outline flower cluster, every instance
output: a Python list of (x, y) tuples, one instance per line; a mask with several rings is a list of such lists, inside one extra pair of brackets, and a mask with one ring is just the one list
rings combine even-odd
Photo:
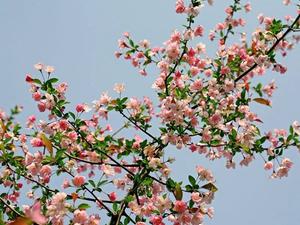
[[(230, 36), (246, 25), (246, 20), (237, 16), (243, 10), (247, 13), (251, 11), (251, 3), (243, 4), (236, 0), (225, 9), (225, 21), (215, 24), (213, 29), (207, 35), (203, 26), (197, 23), (197, 18), (206, 1), (192, 0), (187, 4), (184, 0), (177, 0), (175, 6), (176, 13), (185, 15), (188, 19), (183, 31), (175, 30), (161, 47), (151, 47), (149, 41), (145, 40), (135, 43), (129, 33), (124, 33), (123, 38), (119, 40), (119, 50), (115, 55), (130, 61), (133, 66), (138, 68), (141, 75), (148, 75), (147, 66), (154, 65), (158, 74), (152, 85), (157, 94), (159, 104), (155, 105), (149, 97), (124, 97), (125, 84), (116, 84), (114, 88), (115, 94), (104, 93), (90, 104), (80, 102), (71, 108), (66, 97), (67, 83), (59, 83), (58, 79), (53, 77), (54, 67), (39, 63), (33, 66), (40, 75), (36, 76), (27, 73), (25, 80), (30, 87), (31, 95), (40, 113), (46, 113), (47, 119), (41, 120), (35, 115), (29, 116), (24, 127), (15, 122), (15, 117), (23, 107), (17, 106), (8, 114), (0, 109), (0, 186), (0, 208), (5, 217), (0, 216), (0, 223), (15, 225), (37, 224), (42, 225), (48, 224), (61, 225), (66, 223), (78, 225), (96, 225), (103, 221), (109, 220), (111, 225), (130, 224), (144, 225), (150, 223), (154, 225), (175, 224), (203, 224), (205, 217), (212, 218), (215, 212), (211, 205), (217, 188), (211, 171), (200, 166), (196, 166), (196, 176), (189, 175), (186, 182), (174, 180), (170, 165), (174, 162), (173, 158), (165, 159), (164, 154), (174, 146), (178, 149), (187, 149), (211, 160), (225, 158), (227, 168), (236, 168), (236, 161), (242, 166), (247, 166), (259, 155), (263, 159), (262, 168), (272, 171), (271, 178), (286, 178), (294, 163), (284, 155), (287, 148), (300, 146), (300, 123), (294, 122), (288, 130), (277, 129), (267, 132), (260, 132), (262, 120), (253, 110), (253, 104), (271, 105), (271, 98), (277, 87), (274, 81), (264, 85), (254, 81), (270, 70), (283, 74), (287, 71), (287, 67), (278, 61), (277, 52), (284, 56), (300, 41), (300, 35), (289, 35), (292, 31), (296, 32), (300, 26), (299, 8), (297, 18), (285, 17), (285, 21), (262, 15), (258, 15), (259, 25), (247, 42), (246, 33), (242, 32), (240, 42), (229, 43)], [(197, 41), (206, 35), (212, 42), (217, 40), (216, 54), (212, 57), (206, 53), (206, 44)], [(118, 114), (124, 123), (121, 127), (114, 127), (108, 122)], [(20, 206), (22, 193), (31, 204)], [(152, 121), (156, 116), (160, 121), (157, 132)], [(206, 0), (209, 5), (213, 5), (213, 0)], [(126, 131), (132, 128), (134, 135)], [(292, 1), (283, 1), (286, 6)]]

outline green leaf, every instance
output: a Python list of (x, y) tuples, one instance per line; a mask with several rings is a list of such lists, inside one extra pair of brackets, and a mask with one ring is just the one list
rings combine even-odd
[(94, 181), (92, 180), (87, 181), (93, 186), (91, 187), (96, 187), (96, 185)]
[(130, 195), (125, 197), (125, 202), (128, 203), (134, 200), (135, 199), (134, 196)]
[(130, 223), (130, 221), (129, 217), (127, 217), (124, 219), (124, 223), (122, 224), (126, 225)]
[(78, 208), (79, 209), (81, 210), (90, 208), (90, 205), (86, 204), (87, 203), (83, 203), (79, 205)]
[(42, 85), (42, 82), (38, 79), (33, 79), (33, 81), (32, 82), (37, 84)]
[(59, 81), (60, 80), (56, 78), (52, 78), (47, 81), (49, 83), (55, 83)]
[(214, 184), (210, 182), (211, 183), (208, 183), (202, 186), (201, 188), (206, 189), (213, 192), (216, 192), (218, 189)]
[(170, 178), (169, 177), (166, 183), (166, 186), (169, 191), (173, 191), (175, 189), (176, 183), (175, 181)]
[(183, 196), (183, 192), (181, 188), (181, 185), (178, 183), (176, 183), (175, 189), (173, 193), (176, 200), (182, 200)]
[(192, 185), (193, 187), (196, 183), (196, 179), (192, 176), (190, 174), (188, 178), (189, 180), (189, 181)]

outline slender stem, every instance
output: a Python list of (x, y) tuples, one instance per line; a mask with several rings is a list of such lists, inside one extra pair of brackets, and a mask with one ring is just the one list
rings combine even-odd
[(111, 135), (111, 137), (113, 137), (123, 130), (123, 129), (128, 127), (129, 125), (130, 124), (126, 123), (125, 124)]
[[(106, 163), (102, 162), (91, 161), (83, 159), (80, 158), (72, 155), (66, 152), (63, 153), (70, 158), (74, 159), (81, 162), (87, 163), (93, 165), (109, 165), (115, 167), (119, 167), (119, 165), (115, 164)], [(140, 165), (136, 164), (119, 164), (125, 167), (140, 167)]]
[[(104, 204), (103, 203), (94, 193), (94, 192), (89, 189), (86, 185), (82, 185), (82, 187), (94, 197), (94, 199), (110, 213), (113, 215), (113, 212), (109, 209), (111, 208), (109, 208)], [(64, 171), (70, 175), (70, 176), (74, 177), (74, 175), (72, 173), (65, 169)]]
[(138, 125), (137, 122), (132, 119), (126, 115), (123, 111), (119, 111), (120, 114), (129, 121), (133, 124), (140, 130), (151, 138), (156, 142), (159, 142), (159, 140), (147, 131)]
[[(54, 190), (46, 186), (38, 181), (27, 176), (21, 173), (19, 175), (24, 178), (34, 183), (48, 191), (49, 192), (56, 193), (60, 192), (58, 190)], [(95, 202), (95, 200), (94, 198), (90, 198), (82, 196), (78, 196), (78, 199), (85, 200), (93, 202)], [(106, 203), (110, 203), (110, 204), (115, 202), (119, 202), (118, 201), (114, 201), (114, 202), (106, 200), (101, 200), (101, 202)], [(9, 164), (7, 164), (8, 169), (12, 171), (13, 173), (17, 173), (14, 169), (13, 170)], [(67, 197), (72, 198), (73, 198), (72, 195), (68, 194), (67, 193)]]
[(1, 197), (0, 196), (0, 201), (3, 202), (4, 206), (5, 205), (13, 212), (17, 215), (21, 217), (22, 216), (24, 215), (21, 214), (12, 207), (14, 206), (12, 206)]

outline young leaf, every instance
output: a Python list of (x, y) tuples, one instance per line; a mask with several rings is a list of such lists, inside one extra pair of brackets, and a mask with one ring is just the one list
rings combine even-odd
[(49, 152), (52, 156), (53, 151), (53, 147), (51, 142), (46, 136), (44, 133), (41, 133), (40, 136), (41, 139), (43, 144), (44, 144), (46, 148)]
[(212, 183), (208, 183), (204, 185), (200, 188), (203, 188), (213, 192), (215, 192), (219, 189)]
[(253, 101), (257, 102), (257, 103), (269, 106), (271, 106), (271, 104), (269, 100), (268, 99), (260, 98), (254, 98)]
[(78, 209), (82, 210), (90, 208), (90, 205), (86, 204), (87, 203), (83, 203), (79, 205), (78, 208)]
[(175, 187), (175, 189), (173, 193), (175, 198), (177, 199), (175, 200), (182, 200), (183, 196), (183, 193), (181, 187), (179, 183), (177, 183)]

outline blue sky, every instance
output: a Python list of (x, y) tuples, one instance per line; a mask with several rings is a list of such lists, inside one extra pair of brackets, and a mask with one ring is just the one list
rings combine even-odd
[[(50, 1), (40, 0), (1, 0), (0, 5), (0, 86), (0, 107), (8, 109), (16, 104), (24, 105), (24, 112), (18, 120), (24, 120), (27, 116), (37, 112), (28, 92), (28, 87), (24, 81), (25, 73), (34, 73), (33, 64), (40, 62), (55, 66), (56, 70), (56, 76), (69, 83), (68, 97), (72, 103), (90, 102), (98, 97), (102, 91), (111, 90), (115, 82), (122, 82), (126, 84), (126, 93), (130, 96), (142, 96), (147, 95), (155, 97), (151, 85), (158, 73), (152, 72), (147, 78), (142, 77), (127, 62), (115, 59), (113, 54), (117, 47), (117, 41), (124, 31), (130, 32), (135, 40), (149, 39), (153, 46), (158, 46), (166, 40), (173, 29), (180, 29), (184, 21), (184, 17), (174, 14), (175, 0), (151, 0), (110, 1), (54, 0)], [(287, 225), (298, 224), (300, 219), (299, 208), (300, 197), (299, 193), (300, 183), (299, 171), (300, 167), (299, 153), (294, 149), (289, 150), (288, 154), (296, 164), (288, 178), (280, 180), (271, 180), (263, 169), (263, 163), (259, 158), (248, 168), (238, 168), (234, 170), (226, 170), (224, 161), (209, 162), (200, 155), (195, 155), (183, 150), (179, 151), (174, 148), (170, 148), (168, 153), (178, 158), (173, 171), (179, 179), (184, 179), (186, 175), (194, 171), (195, 165), (200, 164), (210, 168), (214, 172), (219, 188), (214, 204), (216, 215), (214, 219), (205, 224), (248, 225), (258, 224)], [(295, 120), (300, 120), (300, 107), (298, 102), (300, 78), (299, 73), (300, 68), (299, 61), (300, 48), (298, 45), (283, 62), (288, 66), (288, 73), (283, 76), (270, 72), (262, 79), (265, 83), (275, 78), (279, 88), (274, 96), (272, 109), (254, 105), (255, 109), (264, 121), (264, 129), (287, 128)], [(249, 20), (249, 27), (245, 30), (251, 33), (256, 24), (256, 15), (261, 12), (271, 16), (277, 15), (281, 17), (287, 14), (295, 15), (294, 7), (285, 7), (281, 4), (281, 0), (254, 0), (252, 5), (253, 11), (245, 17)], [(232, 1), (216, 1), (215, 8), (206, 7), (196, 22), (204, 25), (207, 31), (213, 27), (216, 22), (221, 22), (224, 17), (223, 9)], [(206, 43), (208, 49), (213, 49), (210, 43)]]

